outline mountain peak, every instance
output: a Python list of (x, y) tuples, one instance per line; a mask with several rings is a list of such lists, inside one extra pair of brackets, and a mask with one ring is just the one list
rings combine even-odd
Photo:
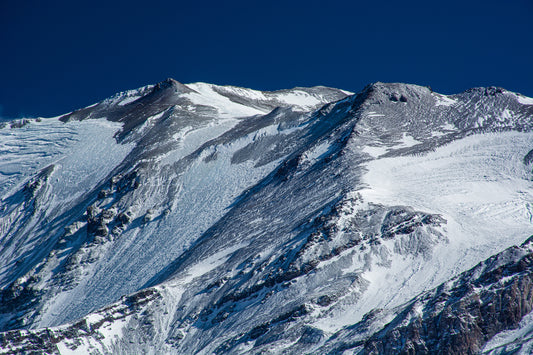
[(163, 90), (172, 89), (177, 93), (181, 93), (194, 92), (194, 90), (172, 78), (168, 78), (160, 82), (155, 85), (153, 90), (155, 91), (159, 91)]
[(376, 91), (386, 93), (397, 92), (401, 93), (414, 92), (428, 92), (432, 90), (427, 86), (423, 86), (415, 84), (402, 83), (394, 82), (387, 83), (378, 81), (370, 84), (366, 86), (364, 90)]

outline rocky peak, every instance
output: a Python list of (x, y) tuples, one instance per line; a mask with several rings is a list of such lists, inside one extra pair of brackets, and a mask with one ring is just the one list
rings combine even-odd
[(153, 89), (153, 92), (156, 92), (164, 90), (169, 90), (180, 94), (190, 92), (196, 92), (187, 86), (171, 78), (168, 78), (156, 84)]

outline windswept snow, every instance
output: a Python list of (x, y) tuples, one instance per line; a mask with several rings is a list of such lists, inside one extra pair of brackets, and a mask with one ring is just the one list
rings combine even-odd
[(119, 102), (118, 103), (119, 106), (123, 106), (136, 100), (140, 98), (142, 96), (138, 95), (140, 96), (133, 96), (127, 97)]
[(58, 204), (64, 205), (68, 201), (78, 197), (105, 177), (133, 148), (133, 144), (118, 144), (113, 136), (120, 129), (121, 125), (103, 119), (64, 123), (54, 119), (44, 119), (40, 122), (33, 122), (21, 128), (3, 128), (0, 132), (0, 193), (4, 196), (9, 196), (29, 178), (50, 164), (55, 164), (53, 176), (51, 182)]
[(366, 117), (370, 118), (379, 117), (383, 117), (386, 115), (378, 113), (371, 111), (366, 113)]
[(20, 128), (5, 128), (0, 130), (0, 192), (2, 196), (8, 196), (21, 186), (26, 180), (50, 164), (55, 165), (52, 183), (54, 187), (54, 192), (63, 203), (78, 196), (106, 176), (133, 148), (133, 144), (118, 144), (113, 136), (120, 129), (121, 124), (110, 122), (103, 119), (64, 123), (56, 119), (42, 119), (41, 122), (34, 121)]
[(114, 134), (121, 128), (121, 124), (108, 121), (104, 119), (83, 121), (76, 124), (74, 122), (66, 123), (67, 126), (75, 126), (77, 141), (75, 145), (71, 146), (67, 154), (54, 162), (58, 168), (52, 179), (52, 184), (58, 199), (58, 203), (64, 203), (79, 196), (90, 187), (100, 182), (119, 164), (134, 147), (133, 143), (125, 144), (118, 144), (114, 138)]
[[(113, 105), (115, 104), (119, 106), (123, 106), (128, 104), (138, 99), (144, 95), (152, 89), (154, 85), (149, 85), (136, 89), (123, 91), (118, 93), (107, 99), (103, 101), (105, 103)], [(99, 103), (89, 106), (90, 107), (98, 104)]]
[(423, 143), (417, 140), (413, 137), (406, 133), (403, 133), (403, 135), (402, 140), (401, 140), (399, 145), (394, 146), (396, 147), (401, 148), (407, 148)]
[(217, 109), (219, 117), (223, 118), (246, 117), (266, 113), (266, 112), (234, 102), (228, 98), (215, 92), (212, 88), (212, 85), (205, 83), (194, 83), (192, 84), (188, 84), (187, 86), (197, 92), (192, 92), (184, 94), (183, 95), (192, 101), (194, 105), (200, 105), (213, 107)]
[(370, 155), (371, 157), (376, 158), (388, 152), (389, 150), (389, 148), (381, 146), (377, 146), (365, 145), (362, 151)]
[(436, 99), (436, 106), (451, 106), (457, 103), (457, 101), (456, 100), (444, 95), (437, 94), (434, 96)]
[(76, 128), (72, 125), (66, 125), (56, 119), (46, 119), (39, 122), (32, 122), (20, 128), (12, 128), (7, 126), (0, 130), (0, 194), (4, 198), (12, 194), (25, 181), (39, 170), (61, 158), (63, 153), (76, 143)]
[(292, 105), (306, 109), (310, 109), (320, 104), (322, 102), (315, 97), (303, 91), (294, 90), (290, 92), (285, 94), (279, 95), (278, 99), (283, 102), (289, 105)]
[[(269, 99), (261, 91), (250, 89), (232, 86), (222, 86), (217, 88), (224, 90), (222, 91), (236, 95), (240, 97), (244, 97), (253, 100), (258, 100), (260, 101)], [(188, 84), (187, 86), (192, 88), (196, 87), (200, 84), (198, 83), (194, 84)], [(209, 85), (211, 84), (206, 84)]]
[[(425, 289), (432, 287), (471, 267), (479, 260), (487, 259), (494, 252), (522, 242), (533, 233), (533, 184), (529, 167), (524, 165), (523, 158), (531, 148), (533, 141), (533, 133), (506, 132), (498, 134), (483, 134), (470, 136), (439, 148), (435, 151), (422, 155), (379, 159), (369, 162), (363, 182), (367, 186), (359, 191), (365, 201), (392, 206), (400, 205), (413, 207), (418, 210), (443, 216), (447, 221), (445, 228), (449, 242), (438, 246), (433, 255), (434, 260), (429, 264), (421, 260), (394, 260), (390, 268), (377, 267), (363, 276), (373, 281), (356, 308), (352, 310), (347, 309), (343, 317), (353, 323), (372, 308), (398, 305)], [(386, 290), (395, 290), (389, 294)]]
[(523, 318), (517, 329), (509, 330), (503, 332), (496, 335), (487, 343), (483, 349), (483, 353), (490, 353), (494, 350), (494, 354), (500, 354), (499, 348), (510, 344), (512, 349), (512, 343), (528, 343), (526, 347), (519, 350), (522, 350), (517, 354), (530, 354), (533, 350), (533, 314), (531, 313)]
[[(440, 213), (461, 220), (471, 211), (475, 211), (474, 217), (477, 222), (473, 226), (489, 230), (503, 227), (499, 222), (509, 222), (508, 218), (522, 216), (522, 214), (515, 215), (516, 209), (525, 208), (529, 196), (527, 191), (533, 187), (528, 169), (523, 163), (523, 157), (529, 152), (533, 139), (533, 135), (529, 133), (506, 132), (498, 134), (482, 134), (470, 136), (439, 148), (422, 156), (409, 156), (379, 159), (368, 163), (368, 171), (363, 180), (368, 187), (360, 191), (366, 201), (391, 205), (408, 205), (416, 209)], [(495, 220), (486, 216), (493, 213), (504, 219)], [(524, 225), (530, 226), (529, 218)], [(487, 210), (488, 204), (493, 208)], [(486, 222), (492, 224), (487, 227)]]
[(522, 104), (527, 105), (533, 105), (533, 98), (528, 97), (520, 95), (515, 95), (517, 96), (517, 100)]
[(174, 135), (174, 138), (178, 144), (176, 148), (156, 158), (161, 162), (162, 165), (168, 165), (176, 162), (189, 154), (193, 153), (197, 149), (206, 142), (219, 136), (233, 128), (239, 121), (236, 119), (221, 119), (200, 127), (186, 127)]
[[(362, 276), (369, 282), (355, 308), (350, 302), (315, 323), (317, 327), (330, 332), (337, 331), (343, 327), (360, 321), (367, 312), (377, 308), (390, 308), (400, 305), (424, 290), (430, 289), (487, 258), (496, 251), (521, 243), (533, 233), (533, 185), (530, 168), (523, 163), (523, 158), (533, 146), (533, 133), (506, 132), (474, 135), (451, 143), (423, 155), (376, 159), (366, 164), (368, 171), (363, 178), (364, 188), (358, 191), (365, 202), (390, 206), (410, 206), (417, 210), (440, 215), (447, 220), (443, 232), (449, 241), (436, 246), (431, 262), (420, 256), (406, 258), (398, 255), (393, 258), (391, 266), (375, 265)], [(375, 156), (381, 155), (380, 147), (365, 147), (364, 151)], [(390, 245), (388, 250), (394, 250), (394, 240), (383, 242)]]

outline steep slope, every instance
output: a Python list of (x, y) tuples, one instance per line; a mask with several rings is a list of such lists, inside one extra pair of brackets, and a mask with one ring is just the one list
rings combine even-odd
[[(3, 199), (1, 265), (5, 265), (2, 272), (2, 329), (55, 325), (74, 320), (92, 310), (117, 300), (123, 295), (137, 290), (183, 251), (218, 219), (236, 196), (272, 169), (268, 164), (286, 155), (282, 149), (275, 151), (256, 167), (250, 164), (231, 164), (232, 154), (258, 135), (264, 135), (265, 145), (278, 143), (275, 139), (268, 142), (269, 130), (290, 132), (306, 114), (307, 108), (322, 104), (336, 95), (340, 98), (347, 96), (342, 91), (328, 88), (298, 89), (267, 93), (243, 89), (241, 101), (255, 102), (259, 108), (236, 103), (233, 89), (198, 83), (189, 87), (170, 79), (154, 86), (128, 92), (56, 119), (46, 119), (19, 127), (4, 126), (6, 188), (12, 186)], [(299, 95), (301, 105), (277, 106), (292, 95)], [(233, 101), (214, 90), (231, 92)], [(25, 146), (16, 151), (11, 141)]]
[[(103, 169), (61, 213), (40, 216), (27, 207), (56, 192), (53, 171), (30, 168), (1, 203), (9, 207), (4, 226), (17, 219), (31, 222), (32, 229), (13, 228), (4, 239), (20, 240), (21, 245), (46, 244), (39, 252), (29, 248), (24, 263), (1, 250), (6, 262), (2, 294), (3, 329), (56, 327), (45, 331), (12, 330), (3, 334), (2, 349), (46, 349), (50, 351), (216, 353), (307, 352), (318, 353), (404, 351), (478, 352), (495, 334), (513, 329), (530, 310), (528, 279), (530, 244), (512, 249), (533, 234), (531, 164), (533, 109), (527, 98), (496, 88), (476, 88), (458, 95), (444, 96), (415, 85), (375, 83), (352, 97), (339, 90), (320, 87), (267, 93), (200, 83), (185, 85), (169, 80), (158, 85), (123, 94), (60, 118), (74, 127), (90, 122), (115, 122), (116, 147), (111, 170)], [(512, 300), (523, 299), (512, 320), (502, 318), (508, 307), (487, 308), (480, 302), (476, 312), (464, 305), (481, 292), (484, 299), (507, 296), (508, 285), (516, 285)], [(430, 328), (446, 308), (448, 317), (479, 319), (470, 326)], [(489, 329), (480, 312), (501, 320)], [(459, 306), (441, 307), (443, 297), (454, 300)], [(496, 273), (495, 259), (506, 259), (505, 267)], [(442, 337), (447, 330), (464, 337)], [(506, 343), (494, 340), (490, 350)], [(58, 162), (50, 152), (46, 159)], [(480, 332), (457, 332), (475, 328)]]
[[(319, 351), (321, 353), (340, 353), (346, 351), (367, 354), (398, 353), (414, 353), (418, 354), (447, 353), (472, 354), (481, 352), (504, 353), (522, 351), (529, 354), (531, 348), (517, 342), (505, 350), (506, 345), (496, 346), (501, 342), (502, 335), (494, 336), (503, 330), (518, 328), (522, 319), (533, 309), (533, 242), (531, 237), (520, 246), (514, 246), (480, 263), (473, 268), (429, 291), (423, 293), (396, 309), (376, 310), (359, 322), (333, 335)], [(517, 332), (506, 331), (507, 335)], [(371, 332), (376, 332), (365, 340)], [(487, 345), (489, 339), (494, 339)]]

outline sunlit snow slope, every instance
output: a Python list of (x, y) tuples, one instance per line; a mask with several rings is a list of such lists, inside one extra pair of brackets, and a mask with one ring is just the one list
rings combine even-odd
[[(533, 299), (530, 289), (530, 244), (524, 243), (533, 233), (533, 175), (533, 106), (528, 98), (497, 88), (477, 88), (446, 97), (421, 86), (375, 83), (355, 95), (327, 87), (300, 88), (269, 92), (199, 83), (185, 85), (169, 79), (160, 84), (118, 94), (99, 103), (58, 118), (12, 122), (1, 129), (0, 282), (0, 348), (5, 352), (42, 351), (52, 353), (318, 353), (453, 353), (529, 349), (528, 340), (515, 340), (532, 326), (528, 315)], [(443, 318), (442, 311), (457, 322), (435, 327), (424, 323)], [(490, 306), (503, 297), (508, 300), (497, 309)]]

